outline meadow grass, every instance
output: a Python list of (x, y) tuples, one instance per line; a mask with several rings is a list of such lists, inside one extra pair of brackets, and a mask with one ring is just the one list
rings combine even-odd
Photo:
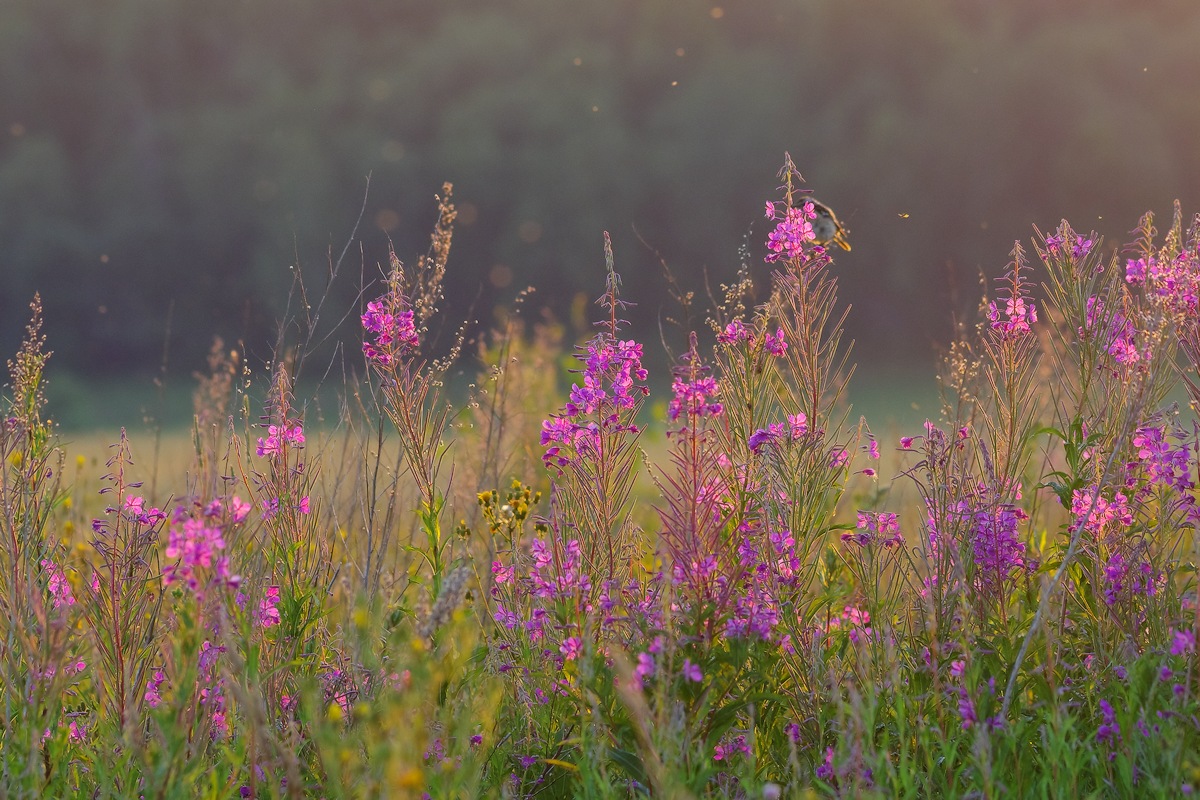
[[(675, 357), (670, 393), (654, 409), (640, 343), (622, 337), (627, 305), (609, 243), (596, 334), (567, 354), (560, 330), (509, 316), (469, 354), (461, 336), (443, 353), (428, 352), (456, 216), (447, 185), (428, 253), (408, 266), (392, 255), (381, 293), (362, 308), (362, 359), (347, 359), (341, 393), (317, 412), (296, 390), (313, 350), (315, 320), (299, 319), (262, 377), (218, 342), (195, 390), (193, 427), (187, 438), (130, 440), (63, 439), (44, 415), (46, 345), (36, 298), (25, 343), (12, 361), (0, 437), (0, 702), (0, 784), (6, 797), (1104, 797), (1188, 795), (1200, 776), (1196, 499), (1198, 426), (1168, 400), (1179, 387), (1200, 400), (1192, 375), (1200, 350), (1200, 238), (1179, 212), (1161, 238), (1147, 215), (1123, 256), (1105, 257), (1099, 237), (1062, 226), (1034, 240), (1037, 270), (1015, 244), (1008, 271), (943, 358), (937, 415), (893, 436), (846, 404), (853, 371), (833, 263), (788, 160), (780, 200), (768, 204), (771, 295), (753, 304), (748, 264), (721, 292), (714, 310)], [(473, 357), (483, 366), (462, 401), (448, 387), (450, 370)]]

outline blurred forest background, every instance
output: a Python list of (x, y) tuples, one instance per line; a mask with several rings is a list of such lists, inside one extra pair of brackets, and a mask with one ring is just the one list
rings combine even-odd
[[(659, 259), (692, 288), (731, 280), (747, 245), (756, 274), (764, 276), (762, 201), (778, 198), (776, 172), (788, 150), (816, 196), (833, 207), (849, 228), (853, 252), (837, 254), (842, 298), (856, 307), (847, 326), (861, 364), (931, 364), (934, 346), (951, 338), (950, 310), (972, 311), (979, 295), (978, 275), (1003, 273), (1012, 243), (1067, 217), (1080, 231), (1095, 228), (1120, 245), (1146, 209), (1167, 216), (1176, 197), (1190, 215), (1200, 204), (1200, 6), (1195, 0), (979, 0), (884, 2), (874, 0), (149, 0), (4, 0), (0, 21), (0, 340), (7, 358), (17, 348), (34, 290), (42, 291), (57, 366), (94, 378), (157, 370), (168, 337), (169, 366), (184, 376), (201, 367), (214, 334), (245, 342), (251, 357), (268, 357), (296, 264), (317, 292), (354, 226), (371, 175), (363, 224), (328, 309), (354, 309), (359, 277), (376, 278), (390, 239), (405, 261), (425, 250), (442, 181), (452, 181), (461, 213), (448, 278), (447, 318), (490, 321), (493, 303), (506, 304), (526, 285), (537, 287), (534, 303), (566, 318), (580, 293), (592, 300), (603, 288), (602, 230), (611, 231), (637, 335), (658, 352), (659, 320), (672, 313)], [(347, 342), (358, 342), (357, 317), (339, 331)]]

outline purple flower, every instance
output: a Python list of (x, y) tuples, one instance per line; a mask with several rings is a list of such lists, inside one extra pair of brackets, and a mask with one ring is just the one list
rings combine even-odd
[(776, 357), (782, 356), (786, 351), (788, 346), (782, 329), (777, 329), (773, 335), (767, 335), (764, 340), (764, 346), (768, 353)]
[(775, 442), (783, 436), (784, 430), (782, 423), (772, 423), (765, 429), (757, 429), (751, 436), (748, 441), (748, 446), (752, 453), (759, 453), (765, 445)]
[(959, 687), (958, 692), (958, 711), (962, 721), (961, 726), (964, 730), (969, 729), (972, 725), (978, 721), (976, 710), (972, 700), (964, 687)]
[(39, 562), (48, 576), (48, 589), (52, 598), (54, 608), (68, 607), (75, 604), (76, 600), (73, 596), (69, 582), (60, 569), (54, 562), (48, 559), (43, 559)]
[(732, 739), (717, 745), (714, 749), (713, 761), (724, 761), (739, 753), (749, 755), (751, 751), (748, 743), (744, 735), (738, 735)]
[(724, 344), (730, 344), (742, 341), (747, 341), (750, 337), (750, 332), (740, 319), (735, 319), (727, 324), (723, 331), (719, 332), (717, 335), (718, 342)]
[(816, 769), (816, 777), (821, 780), (828, 781), (832, 780), (834, 776), (833, 761), (834, 751), (832, 747), (827, 747), (825, 753), (824, 762)]
[(1172, 631), (1172, 643), (1170, 649), (1171, 654), (1175, 656), (1181, 656), (1195, 651), (1195, 637), (1193, 631)]
[(811, 221), (816, 215), (815, 210), (811, 204), (805, 203), (802, 208), (789, 207), (785, 210), (785, 214), (768, 237), (767, 245), (769, 252), (765, 259), (769, 264), (782, 259), (795, 259), (802, 254), (804, 244), (815, 240), (815, 236)]
[[(1126, 263), (1126, 280), (1130, 285), (1137, 286), (1145, 282), (1147, 275), (1148, 261), (1142, 257), (1138, 259), (1129, 259)], [(1155, 259), (1150, 256), (1149, 264), (1154, 265)]]
[(279, 624), (281, 619), (278, 607), (280, 600), (280, 586), (268, 586), (264, 599), (260, 602), (257, 618), (257, 623), (261, 628), (266, 629)]
[(409, 301), (394, 283), (386, 293), (376, 300), (368, 302), (366, 312), (360, 317), (366, 334), (374, 334), (374, 341), (363, 341), (362, 351), (371, 364), (378, 368), (390, 368), (400, 359), (416, 350), (420, 343), (413, 311), (407, 307)]
[(1101, 699), (1099, 705), (1103, 721), (1097, 730), (1096, 737), (1098, 742), (1115, 745), (1121, 741), (1120, 727), (1115, 718), (1115, 711), (1107, 700)]
[(864, 547), (871, 544), (879, 544), (889, 549), (893, 547), (903, 545), (903, 538), (899, 531), (898, 518), (895, 513), (887, 512), (875, 512), (859, 511), (857, 517), (857, 532), (842, 534), (841, 539)]
[(146, 684), (146, 690), (144, 694), (144, 699), (147, 705), (151, 708), (157, 708), (162, 702), (160, 691), (161, 684), (165, 681), (165, 674), (160, 670), (156, 670)]
[(578, 636), (565, 638), (559, 649), (566, 660), (573, 661), (577, 659), (582, 653), (582, 643)]
[(634, 669), (635, 676), (639, 683), (645, 679), (653, 676), (655, 672), (656, 666), (654, 656), (649, 653), (639, 653), (637, 657), (637, 664)]
[(685, 658), (682, 670), (682, 674), (686, 680), (697, 683), (703, 681), (703, 675), (699, 666), (691, 662), (690, 659)]

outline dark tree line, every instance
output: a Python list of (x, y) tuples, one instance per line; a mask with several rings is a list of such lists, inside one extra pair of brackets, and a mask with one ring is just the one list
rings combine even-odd
[(1065, 217), (1120, 240), (1147, 208), (1165, 214), (1176, 196), (1192, 211), (1200, 201), (1199, 6), (1190, 0), (1145, 3), (1026, 0), (900, 3), (784, 0), (595, 0), (208, 0), (6, 0), (0, 27), (0, 341), (13, 353), (34, 290), (45, 297), (49, 333), (60, 360), (81, 371), (148, 369), (159, 363), (170, 308), (172, 359), (185, 371), (199, 367), (214, 333), (268, 351), (295, 263), (317, 289), (357, 218), (368, 172), (372, 182), (353, 262), (330, 302), (353, 305), (361, 261), (370, 277), (392, 240), (402, 258), (423, 250), (434, 214), (433, 193), (451, 180), (462, 212), (448, 282), (451, 315), (488, 316), (488, 304), (534, 284), (543, 303), (561, 311), (581, 292), (594, 297), (602, 284), (601, 231), (612, 231), (627, 296), (639, 303), (637, 334), (653, 339), (666, 302), (658, 258), (694, 287), (731, 278), (744, 242), (761, 267), (762, 201), (775, 196), (774, 173), (788, 150), (814, 190), (848, 224), (854, 249), (838, 260), (845, 298), (857, 307), (850, 326), (861, 359), (920, 357), (948, 334), (946, 305), (972, 306), (978, 270), (999, 275), (1013, 240)]

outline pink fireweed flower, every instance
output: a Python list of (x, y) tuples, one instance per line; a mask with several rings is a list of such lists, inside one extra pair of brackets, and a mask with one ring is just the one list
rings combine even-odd
[(697, 683), (703, 681), (703, 675), (699, 666), (691, 662), (690, 659), (685, 658), (681, 673), (686, 680)]
[(958, 697), (958, 712), (960, 716), (962, 729), (967, 730), (971, 728), (974, 723), (978, 722), (978, 718), (974, 704), (965, 687), (958, 687), (957, 691)]
[(797, 440), (805, 436), (808, 432), (807, 416), (802, 412), (798, 412), (800, 413), (787, 415), (787, 420), (790, 431), (791, 440)]
[(769, 264), (783, 259), (787, 260), (794, 259), (802, 255), (804, 245), (816, 240), (811, 220), (816, 218), (815, 209), (811, 203), (805, 203), (800, 207), (790, 207), (785, 210), (784, 216), (769, 235), (767, 245), (769, 252), (765, 259)]
[(1117, 722), (1114, 708), (1107, 700), (1101, 699), (1099, 705), (1103, 722), (1097, 729), (1096, 740), (1101, 743), (1108, 743), (1114, 747), (1121, 742), (1120, 726)]
[(298, 504), (297, 508), (301, 514), (309, 514), (311, 510), (310, 499), (307, 495), (301, 498)]
[(738, 754), (751, 755), (751, 749), (744, 735), (739, 735), (714, 747), (713, 761), (725, 761)]
[(849, 460), (849, 452), (844, 448), (834, 448), (830, 454), (830, 468), (839, 469), (844, 466)]
[(260, 457), (269, 457), (283, 454), (287, 447), (302, 448), (305, 442), (303, 430), (299, 423), (286, 422), (282, 425), (268, 425), (268, 435), (265, 439), (260, 436), (257, 441), (256, 454)]
[(1105, 604), (1111, 607), (1123, 601), (1129, 602), (1139, 595), (1151, 597), (1156, 594), (1162, 578), (1161, 573), (1156, 572), (1150, 562), (1145, 560), (1131, 562), (1118, 550), (1111, 554), (1104, 568), (1103, 581)]
[(560, 646), (559, 650), (567, 661), (572, 661), (577, 660), (582, 653), (582, 642), (580, 638), (572, 636), (565, 639)]
[(999, 334), (1000, 340), (1010, 340), (1020, 338), (1032, 332), (1032, 324), (1037, 322), (1036, 306), (1028, 296), (1029, 285), (1022, 273), (1028, 269), (1025, 258), (1024, 251), (1019, 242), (1015, 242), (1013, 248), (1010, 252), (1011, 259), (1007, 273), (997, 280), (1001, 285), (998, 291), (1000, 302), (992, 301), (988, 303), (988, 318), (992, 330)]
[(163, 567), (164, 584), (168, 586), (178, 582), (184, 583), (198, 596), (202, 594), (200, 570), (213, 570), (215, 578), (225, 581), (229, 578), (227, 559), (218, 557), (218, 552), (226, 547), (220, 527), (207, 526), (204, 521), (190, 518), (171, 525), (164, 556), (174, 562)]
[(770, 201), (765, 201), (765, 218), (774, 220), (776, 216), (776, 211), (774, 202)]
[(717, 342), (724, 344), (730, 344), (742, 341), (747, 341), (752, 335), (741, 319), (735, 319), (726, 325), (725, 329), (717, 334)]
[(141, 525), (152, 526), (166, 518), (166, 514), (157, 507), (146, 508), (144, 498), (137, 496), (125, 496), (122, 514), (128, 519)]
[(768, 353), (776, 357), (781, 357), (786, 351), (788, 346), (783, 329), (777, 329), (773, 335), (767, 335), (764, 340), (764, 346)]
[(913, 444), (915, 437), (901, 437), (899, 441), (900, 448), (906, 450), (912, 449)]
[(817, 767), (816, 772), (816, 776), (819, 780), (830, 781), (835, 777), (835, 773), (833, 765), (834, 751), (833, 747), (827, 747), (822, 764)]
[(779, 606), (769, 589), (759, 584), (753, 584), (745, 589), (736, 599), (733, 611), (726, 623), (725, 634), (732, 638), (747, 638), (754, 637), (766, 641), (770, 641), (775, 627), (779, 622)]
[(899, 529), (897, 514), (889, 512), (875, 512), (859, 511), (857, 515), (857, 530), (853, 532), (846, 532), (841, 535), (842, 541), (854, 543), (862, 548), (872, 544), (878, 544), (888, 549), (895, 547), (903, 546), (904, 541)]
[(772, 423), (765, 429), (757, 429), (751, 436), (748, 441), (748, 446), (751, 452), (758, 454), (764, 446), (771, 444), (782, 438), (784, 431), (783, 423)]
[(1032, 324), (1037, 322), (1036, 308), (1034, 303), (1022, 297), (1005, 299), (1002, 309), (994, 300), (988, 304), (988, 316), (992, 329), (999, 331), (1004, 337), (1011, 337), (1030, 333)]
[(281, 623), (281, 617), (278, 607), (280, 600), (280, 586), (269, 586), (266, 591), (266, 595), (259, 605), (257, 620), (259, 627), (266, 629)]
[(74, 605), (76, 601), (71, 590), (70, 583), (57, 565), (49, 559), (41, 559), (40, 564), (48, 576), (48, 582), (47, 587), (52, 599), (53, 607), (57, 609)]
[(365, 333), (373, 336), (373, 341), (364, 341), (362, 347), (363, 353), (376, 368), (388, 368), (394, 366), (397, 360), (412, 354), (421, 345), (413, 311), (407, 307), (407, 298), (394, 287), (377, 300), (368, 302), (366, 311), (361, 318)]
[(1172, 643), (1170, 649), (1170, 653), (1175, 656), (1180, 656), (1195, 652), (1195, 634), (1191, 631), (1182, 631), (1174, 630), (1172, 633)]
[(839, 614), (831, 616), (822, 631), (827, 637), (835, 631), (844, 629), (852, 642), (856, 644), (873, 635), (870, 613), (851, 605), (846, 605)]
[(1137, 333), (1136, 326), (1119, 310), (1108, 312), (1102, 299), (1098, 297), (1089, 297), (1086, 306), (1085, 327), (1079, 330), (1080, 337), (1091, 336), (1101, 342), (1110, 356), (1120, 365), (1129, 366), (1151, 358), (1151, 351), (1148, 347), (1145, 352), (1139, 351), (1136, 340)]
[(511, 582), (514, 577), (514, 570), (511, 566), (507, 566), (498, 560), (494, 560), (491, 567), (493, 576), (497, 585), (502, 585)]
[(1127, 475), (1135, 481), (1139, 472), (1144, 475), (1151, 485), (1161, 485), (1173, 487), (1179, 494), (1182, 502), (1191, 505), (1191, 490), (1195, 487), (1190, 474), (1189, 446), (1184, 440), (1176, 448), (1168, 438), (1168, 432), (1165, 426), (1146, 425), (1138, 428), (1133, 437), (1132, 444), (1135, 449), (1136, 460), (1127, 465)]
[(160, 670), (156, 670), (146, 684), (146, 690), (144, 694), (144, 699), (147, 705), (151, 708), (157, 708), (162, 702), (162, 698), (160, 692), (160, 688), (165, 679), (165, 674)]
[(969, 531), (971, 550), (977, 571), (976, 580), (979, 586), (987, 592), (997, 593), (1016, 571), (1026, 567), (1024, 556), (1026, 547), (1020, 537), (1019, 524), (1029, 517), (1025, 511), (1009, 503), (988, 503), (981, 506), (974, 506), (966, 501), (960, 501), (955, 510)]
[(1119, 491), (1115, 492), (1111, 501), (1096, 492), (1096, 488), (1092, 486), (1081, 490), (1074, 490), (1072, 497), (1071, 512), (1075, 519), (1072, 527), (1077, 528), (1081, 526), (1088, 532), (1098, 537), (1106, 530), (1110, 530), (1114, 527), (1126, 528), (1133, 523), (1133, 512), (1124, 493)]
[(543, 456), (544, 464), (560, 469), (573, 461), (598, 457), (605, 434), (638, 433), (640, 429), (630, 421), (640, 402), (650, 391), (643, 383), (649, 375), (641, 365), (642, 347), (635, 341), (619, 341), (610, 335), (600, 334), (592, 339), (575, 358), (585, 364), (581, 384), (574, 384), (562, 412), (543, 422), (541, 438), (542, 446), (547, 448)]
[(231, 498), (230, 503), (231, 520), (235, 523), (239, 523), (245, 520), (253, 506), (236, 495)]
[(507, 610), (502, 603), (497, 603), (497, 609), (492, 616), (494, 620), (508, 630), (515, 630), (521, 623), (521, 618), (514, 612)]
[(654, 655), (648, 653), (639, 653), (637, 657), (637, 663), (633, 671), (633, 683), (639, 689), (643, 687), (646, 679), (654, 676), (656, 669), (656, 665)]
[(1138, 286), (1145, 282), (1147, 277), (1148, 267), (1152, 273), (1156, 264), (1155, 260), (1153, 256), (1148, 259), (1143, 258), (1133, 259), (1128, 259), (1126, 263), (1126, 282), (1133, 286)]
[(723, 410), (722, 404), (712, 399), (719, 395), (721, 389), (715, 378), (708, 376), (698, 377), (691, 381), (677, 375), (672, 384), (673, 397), (668, 408), (667, 416), (670, 421), (677, 421), (682, 414), (693, 417), (712, 417), (719, 416)]

